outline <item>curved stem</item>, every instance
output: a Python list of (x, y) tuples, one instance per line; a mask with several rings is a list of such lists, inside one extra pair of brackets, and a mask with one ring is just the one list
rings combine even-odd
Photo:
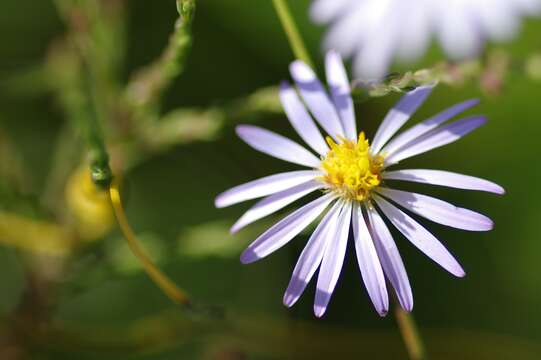
[(395, 314), (399, 329), (401, 334), (410, 359), (413, 360), (427, 360), (427, 358), (424, 345), (418, 330), (414, 319), (411, 313), (407, 312), (401, 308), (398, 303), (395, 308)]
[(134, 254), (140, 261), (148, 275), (165, 294), (174, 302), (184, 305), (191, 305), (191, 301), (185, 292), (178, 287), (172, 280), (159, 269), (145, 253), (143, 248), (138, 241), (133, 231), (130, 226), (123, 208), (117, 181), (113, 180), (109, 189), (109, 196), (116, 217), (121, 230), (130, 248)]
[(273, 4), (288, 39), (290, 45), (294, 53), (295, 57), (303, 61), (312, 68), (313, 64), (292, 16), (289, 8), (287, 4), (286, 0), (273, 0)]

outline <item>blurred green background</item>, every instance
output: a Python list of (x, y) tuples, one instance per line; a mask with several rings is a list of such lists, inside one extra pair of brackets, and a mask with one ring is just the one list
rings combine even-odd
[[(281, 112), (274, 86), (288, 76), (287, 67), (293, 56), (269, 0), (198, 0), (193, 27), (193, 44), (183, 71), (151, 106), (139, 108), (123, 87), (137, 77), (136, 72), (160, 56), (178, 16), (174, 1), (114, 0), (2, 0), (0, 16), (0, 359), (246, 359), (407, 358), (393, 315), (381, 319), (373, 309), (362, 284), (353, 253), (349, 250), (339, 284), (324, 319), (312, 316), (313, 283), (293, 309), (287, 309), (280, 303), (297, 257), (306, 241), (306, 233), (267, 259), (246, 267), (237, 260), (242, 249), (280, 215), (260, 221), (232, 237), (227, 230), (250, 204), (215, 210), (214, 197), (225, 189), (254, 178), (294, 168), (250, 149), (233, 135), (235, 124), (252, 122), (296, 138)], [(413, 248), (403, 237), (395, 236), (414, 289), (414, 313), (432, 359), (541, 359), (541, 296), (539, 276), (541, 245), (538, 227), (541, 210), (539, 151), (541, 82), (524, 72), (524, 64), (541, 49), (541, 21), (527, 20), (518, 40), (497, 48), (512, 60), (497, 91), (486, 91), (476, 77), (456, 86), (440, 85), (414, 118), (417, 122), (461, 100), (478, 96), (483, 102), (471, 112), (488, 115), (489, 124), (453, 145), (409, 160), (407, 166), (450, 170), (494, 180), (508, 190), (504, 197), (423, 186), (421, 191), (485, 213), (495, 220), (496, 228), (489, 233), (469, 233), (424, 222), (455, 254), (468, 273), (464, 279), (454, 279)], [(225, 308), (225, 318), (189, 313), (171, 303), (145, 275), (114, 225), (108, 209), (100, 208), (99, 194), (89, 194), (80, 174), (86, 166), (85, 145), (72, 117), (83, 116), (79, 100), (80, 73), (88, 73), (115, 170), (120, 168), (128, 217), (138, 236), (159, 265), (198, 302)], [(400, 96), (396, 94), (358, 102), (358, 124), (371, 136), (386, 111)], [(311, 24), (307, 16), (308, 0), (289, 1), (312, 55), (322, 72), (320, 41), (323, 30)], [(410, 67), (416, 69), (442, 61), (436, 46), (421, 62)], [(89, 62), (81, 66), (78, 55)]]

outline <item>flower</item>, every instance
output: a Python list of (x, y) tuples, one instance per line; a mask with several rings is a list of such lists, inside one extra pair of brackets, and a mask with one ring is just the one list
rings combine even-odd
[[(440, 224), (471, 231), (486, 231), (493, 228), (492, 220), (483, 215), (426, 195), (392, 189), (386, 181), (397, 180), (504, 194), (503, 188), (487, 180), (445, 171), (421, 169), (393, 170), (388, 169), (403, 160), (453, 142), (484, 124), (486, 120), (483, 116), (471, 116), (447, 123), (450, 119), (477, 104), (478, 100), (469, 100), (451, 107), (395, 136), (397, 132), (431, 93), (433, 86), (422, 86), (406, 94), (387, 114), (370, 144), (363, 132), (357, 133), (354, 110), (347, 75), (339, 54), (331, 51), (326, 56), (326, 72), (330, 96), (311, 69), (304, 62), (296, 61), (291, 64), (290, 71), (300, 94), (287, 82), (281, 83), (280, 98), (289, 121), (299, 135), (320, 157), (290, 139), (253, 125), (241, 125), (236, 128), (238, 136), (253, 148), (274, 157), (309, 168), (304, 170), (281, 173), (258, 179), (233, 188), (219, 195), (215, 201), (217, 208), (264, 196), (232, 226), (232, 232), (281, 209), (308, 194), (319, 190), (320, 196), (287, 216), (259, 236), (241, 255), (241, 263), (254, 262), (281, 248), (313, 222), (329, 208), (311, 235), (297, 262), (283, 300), (286, 306), (293, 306), (319, 267), (314, 308), (315, 315), (319, 317), (324, 314), (340, 274), (350, 232), (352, 227), (359, 268), (367, 291), (378, 313), (384, 316), (389, 308), (385, 276), (393, 287), (403, 309), (410, 311), (413, 306), (412, 291), (402, 260), (383, 216), (416, 247), (453, 275), (460, 277), (465, 275), (461, 266), (437, 239), (403, 209)], [(324, 139), (310, 113), (329, 136)]]
[(424, 54), (433, 35), (437, 37), (445, 53), (453, 60), (459, 60), (475, 56), (482, 48), (485, 40), (502, 41), (508, 40), (515, 36), (519, 29), (521, 16), (538, 14), (541, 10), (541, 0), (444, 0), (440, 1), (426, 0), (314, 0), (311, 9), (311, 17), (316, 23), (331, 24), (325, 40), (325, 48), (338, 50), (345, 57), (353, 57), (353, 67), (355, 75), (362, 79), (378, 79), (384, 76), (395, 58), (407, 62), (412, 62)]

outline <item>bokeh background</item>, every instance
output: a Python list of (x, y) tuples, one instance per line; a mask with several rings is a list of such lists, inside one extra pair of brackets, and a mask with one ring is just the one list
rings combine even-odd
[[(227, 230), (250, 204), (218, 210), (213, 207), (214, 196), (231, 186), (293, 167), (251, 150), (233, 134), (236, 123), (256, 123), (296, 139), (281, 110), (274, 86), (288, 76), (287, 67), (293, 56), (269, 0), (199, 0), (193, 26), (193, 45), (182, 72), (163, 90), (154, 105), (141, 109), (125, 89), (137, 76), (138, 71), (158, 58), (166, 46), (178, 15), (174, 1), (116, 0), (2, 0), (0, 10), (0, 359), (300, 359), (407, 358), (393, 314), (381, 319), (373, 309), (363, 287), (353, 254), (349, 250), (339, 284), (324, 319), (312, 316), (313, 284), (291, 310), (280, 303), (297, 257), (307, 239), (306, 232), (270, 258), (245, 267), (237, 260), (242, 249), (279, 216), (263, 220), (232, 236)], [(495, 229), (487, 233), (468, 233), (425, 222), (454, 253), (468, 272), (464, 279), (454, 279), (412, 247), (403, 237), (395, 236), (414, 289), (414, 314), (432, 359), (541, 359), (540, 222), (541, 179), (539, 141), (541, 122), (539, 64), (541, 21), (526, 20), (519, 38), (508, 44), (489, 47), (480, 62), (482, 73), (494, 53), (508, 61), (503, 69), (439, 86), (415, 116), (417, 122), (454, 103), (474, 97), (483, 101), (469, 113), (487, 114), (490, 123), (457, 143), (407, 161), (409, 167), (440, 168), (491, 179), (507, 189), (504, 197), (423, 186), (421, 191), (485, 213), (495, 220)], [(122, 189), (130, 223), (156, 262), (199, 303), (225, 308), (225, 315), (190, 312), (171, 303), (147, 277), (127, 247), (102, 196), (88, 181), (86, 149), (75, 118), (89, 116), (81, 102), (81, 73), (94, 85), (96, 111), (102, 124), (114, 171), (122, 172)], [(371, 136), (388, 108), (400, 97), (396, 94), (357, 101), (358, 124)], [(323, 30), (310, 23), (307, 13), (309, 0), (289, 1), (311, 54), (322, 71), (320, 42)], [(436, 45), (421, 62), (398, 70), (428, 68), (444, 59)], [(76, 49), (80, 45), (87, 63), (82, 65)]]

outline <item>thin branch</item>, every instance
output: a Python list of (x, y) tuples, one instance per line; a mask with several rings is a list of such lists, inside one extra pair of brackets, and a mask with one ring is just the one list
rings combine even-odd
[(286, 0), (273, 0), (273, 4), (288, 39), (290, 45), (296, 58), (301, 60), (313, 68), (313, 63), (310, 58), (309, 54), (304, 43), (289, 9)]

